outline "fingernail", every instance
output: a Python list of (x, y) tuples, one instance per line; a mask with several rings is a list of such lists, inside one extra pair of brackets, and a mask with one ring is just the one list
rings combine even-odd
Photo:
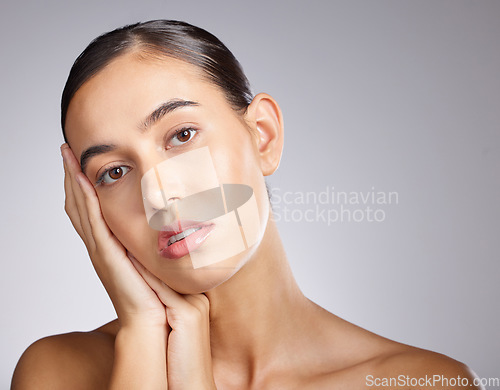
[(67, 163), (67, 155), (66, 157), (67, 152), (65, 152), (68, 148), (69, 150), (69, 145), (65, 143), (66, 144), (61, 145), (61, 153), (63, 160), (63, 162)]

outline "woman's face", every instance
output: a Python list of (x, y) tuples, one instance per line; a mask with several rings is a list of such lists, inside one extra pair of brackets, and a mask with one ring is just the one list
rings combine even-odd
[[(244, 184), (252, 188), (256, 199), (259, 229), (263, 233), (269, 217), (269, 205), (259, 155), (259, 135), (245, 123), (244, 118), (234, 111), (219, 88), (202, 78), (201, 71), (194, 66), (175, 59), (139, 59), (137, 55), (127, 54), (116, 59), (83, 85), (76, 93), (69, 106), (66, 121), (66, 132), (69, 145), (78, 159), (90, 148), (95, 147), (82, 167), (89, 180), (94, 184), (104, 218), (111, 230), (128, 251), (148, 269), (172, 288), (182, 293), (195, 293), (209, 290), (225, 281), (243, 266), (255, 252), (262, 237), (260, 233), (256, 244), (240, 253), (205, 267), (194, 268), (189, 255), (176, 259), (165, 258), (159, 246), (159, 231), (149, 226), (145, 211), (142, 177), (161, 163), (174, 157), (196, 155), (198, 150), (208, 150), (220, 183)], [(193, 182), (193, 174), (183, 175), (182, 165), (171, 174), (179, 181)], [(163, 104), (173, 102), (170, 108), (165, 110), (148, 122), (146, 118)], [(180, 199), (188, 195), (181, 189), (190, 187), (182, 184), (174, 195)], [(207, 245), (212, 238), (210, 233), (202, 244)], [(188, 104), (176, 104), (180, 101), (192, 102)], [(197, 160), (189, 162), (196, 168)], [(170, 175), (168, 169), (163, 175)]]

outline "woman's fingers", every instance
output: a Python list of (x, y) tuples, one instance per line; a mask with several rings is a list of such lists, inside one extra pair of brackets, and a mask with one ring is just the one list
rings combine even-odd
[(95, 240), (106, 241), (110, 239), (112, 235), (108, 227), (103, 218), (98, 198), (94, 188), (88, 179), (82, 172), (78, 172), (75, 177), (75, 179), (79, 185), (82, 196), (84, 202), (91, 233)]
[(65, 174), (64, 180), (65, 198), (65, 211), (73, 225), (75, 229), (81, 238), (84, 239), (83, 230), (81, 225), (80, 216), (77, 209), (71, 184), (71, 178), (68, 171), (66, 164), (63, 159), (64, 172)]
[(130, 260), (149, 286), (153, 289), (160, 299), (164, 305), (168, 307), (177, 306), (183, 306), (186, 304), (185, 300), (182, 295), (173, 290), (169, 287), (163, 282), (155, 276), (133, 257), (129, 255)]
[(130, 260), (146, 282), (156, 294), (165, 307), (169, 310), (169, 324), (172, 328), (176, 328), (175, 319), (182, 319), (183, 323), (187, 319), (191, 319), (191, 323), (202, 323), (209, 317), (209, 301), (205, 294), (191, 294), (183, 295), (175, 291), (155, 276), (133, 257), (129, 255)]
[[(81, 226), (87, 240), (88, 248), (92, 252), (100, 249), (104, 252), (108, 251), (122, 257), (125, 253), (124, 249), (111, 232), (103, 217), (98, 198), (93, 185), (81, 170), (79, 164), (71, 150), (66, 150), (65, 153), (67, 164), (70, 168), (71, 174), (72, 193), (74, 197), (74, 202), (79, 213)], [(113, 261), (115, 256), (102, 256), (102, 261)]]
[[(92, 232), (92, 228), (89, 221), (88, 216), (87, 203), (85, 199), (85, 196), (80, 185), (76, 180), (77, 175), (80, 174), (84, 176), (81, 172), (80, 165), (68, 145), (63, 145), (61, 150), (68, 174), (69, 174), (69, 182), (71, 189), (70, 193), (72, 197), (71, 204), (75, 206), (76, 210), (74, 217), (78, 214), (79, 225), (83, 234), (83, 238), (88, 250), (94, 250), (95, 246), (94, 238)], [(92, 190), (95, 195), (95, 191), (92, 187)], [(85, 177), (87, 181), (89, 180)]]

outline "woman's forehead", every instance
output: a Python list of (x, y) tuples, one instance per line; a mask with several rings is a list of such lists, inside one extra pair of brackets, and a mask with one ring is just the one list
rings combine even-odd
[(214, 85), (205, 79), (201, 71), (195, 66), (182, 61), (165, 57), (164, 59), (147, 59), (129, 54), (117, 58), (100, 71), (83, 85), (75, 94), (69, 105), (66, 120), (66, 132), (70, 144), (75, 143), (75, 134), (90, 136), (94, 136), (98, 128), (101, 133), (107, 129), (128, 127), (139, 124), (155, 108), (168, 101), (178, 100), (196, 102), (199, 106), (209, 109), (215, 106), (220, 109), (222, 105), (227, 106), (223, 93)]
[(145, 60), (129, 54), (120, 57), (114, 60), (85, 83), (78, 89), (70, 103), (68, 113), (75, 107), (81, 110), (86, 110), (88, 114), (92, 114), (101, 107), (129, 112), (134, 108), (149, 105), (151, 101), (155, 101), (159, 99), (187, 98), (196, 96), (200, 99), (207, 98), (206, 94), (212, 95), (214, 91), (213, 86), (203, 78), (201, 71), (195, 66), (182, 61), (168, 58), (161, 60)]

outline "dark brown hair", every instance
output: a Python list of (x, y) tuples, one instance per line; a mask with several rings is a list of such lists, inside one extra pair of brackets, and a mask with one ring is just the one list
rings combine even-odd
[(227, 100), (235, 110), (245, 110), (252, 100), (252, 95), (249, 83), (238, 61), (225, 45), (217, 38), (205, 30), (181, 21), (165, 20), (154, 20), (125, 26), (104, 34), (93, 40), (77, 58), (72, 67), (63, 91), (61, 103), (61, 123), (64, 137), (66, 141), (65, 123), (68, 107), (73, 96), (82, 85), (114, 59), (130, 51), (134, 50), (155, 56), (165, 56), (181, 60), (199, 67), (206, 78), (222, 89)]

